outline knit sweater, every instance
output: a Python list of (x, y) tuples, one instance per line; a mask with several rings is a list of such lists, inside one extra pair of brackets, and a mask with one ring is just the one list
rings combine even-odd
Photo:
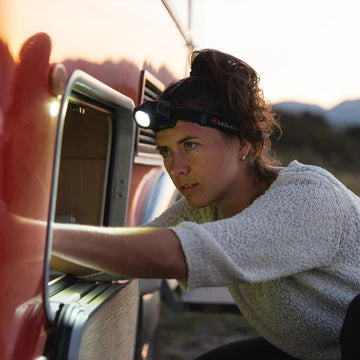
[(188, 278), (180, 281), (184, 288), (189, 289), (205, 286), (227, 286), (236, 304), (249, 323), (264, 337), (275, 346), (289, 354), (303, 360), (340, 359), (339, 336), (346, 310), (350, 302), (360, 291), (360, 199), (328, 172), (320, 167), (308, 166), (293, 160), (286, 168), (280, 170), (279, 175), (266, 192), (241, 212), (225, 220), (213, 205), (202, 209), (191, 209), (185, 199), (180, 200), (147, 226), (171, 228), (179, 238), (184, 252), (188, 268)]

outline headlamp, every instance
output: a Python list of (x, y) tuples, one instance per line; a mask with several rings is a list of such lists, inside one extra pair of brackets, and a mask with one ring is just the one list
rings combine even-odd
[(134, 109), (133, 117), (137, 125), (141, 128), (150, 129), (156, 132), (174, 127), (178, 120), (193, 122), (203, 126), (207, 126), (215, 128), (219, 130), (231, 133), (235, 135), (239, 135), (240, 128), (223, 120), (219, 115), (215, 113), (188, 107), (172, 106), (169, 101), (161, 100), (157, 101), (146, 101), (142, 104)]

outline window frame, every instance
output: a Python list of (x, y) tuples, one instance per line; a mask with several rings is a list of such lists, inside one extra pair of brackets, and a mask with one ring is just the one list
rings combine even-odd
[(62, 99), (58, 120), (58, 126), (53, 167), (53, 173), (51, 189), (51, 196), (48, 219), (46, 252), (44, 266), (43, 296), (46, 318), (51, 324), (55, 316), (54, 312), (50, 305), (49, 283), (50, 263), (52, 243), (53, 224), (55, 220), (55, 213), (63, 133), (67, 108), (70, 101), (85, 101), (112, 113), (112, 134), (110, 155), (111, 163), (108, 174), (106, 219), (105, 217), (103, 226), (124, 226), (126, 222), (127, 207), (134, 152), (135, 126), (132, 116), (134, 102), (128, 97), (115, 90), (81, 70), (75, 70), (69, 77)]

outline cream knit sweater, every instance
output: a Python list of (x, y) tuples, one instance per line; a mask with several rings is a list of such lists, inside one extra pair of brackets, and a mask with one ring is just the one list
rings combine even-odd
[(160, 227), (170, 227), (180, 239), (188, 267), (188, 278), (180, 283), (188, 289), (204, 286), (228, 286), (234, 300), (242, 313), (253, 327), (270, 342), (287, 353), (303, 360), (340, 359), (339, 338), (340, 331), (348, 304), (360, 291), (360, 199), (323, 168), (308, 166), (293, 161), (289, 166), (281, 170), (276, 180), (266, 192), (240, 213), (224, 220), (213, 206), (201, 209), (191, 209), (183, 198), (147, 226)]

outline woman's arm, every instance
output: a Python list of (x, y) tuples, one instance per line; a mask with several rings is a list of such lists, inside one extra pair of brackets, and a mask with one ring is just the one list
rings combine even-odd
[(172, 230), (151, 228), (112, 228), (54, 223), (53, 246), (52, 250), (55, 257), (89, 268), (133, 278), (185, 278), (187, 274), (187, 267), (184, 255), (179, 239)]

